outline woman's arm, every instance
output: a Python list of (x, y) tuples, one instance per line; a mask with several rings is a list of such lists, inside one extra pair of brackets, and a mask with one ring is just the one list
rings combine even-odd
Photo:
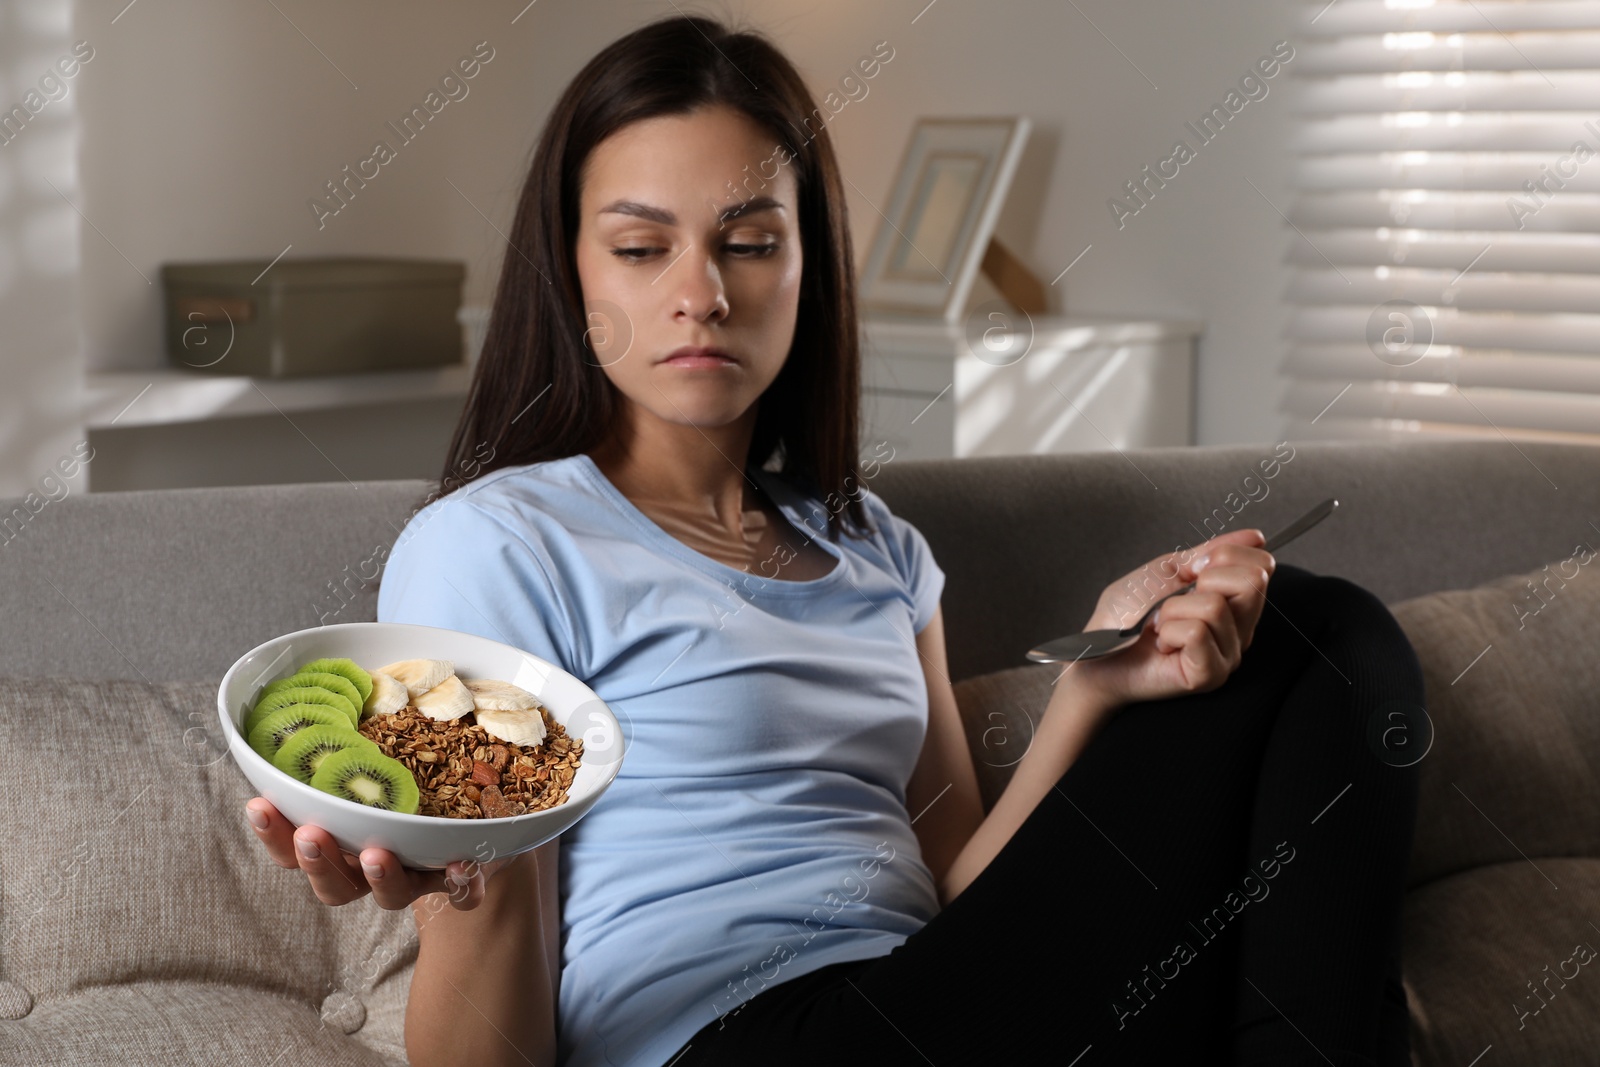
[(946, 906), (983, 870), (1087, 744), (1090, 737), (1116, 705), (1099, 695), (1100, 690), (1075, 683), (1085, 672), (1069, 670), (1057, 685), (1027, 754), (1018, 762), (1008, 786), (986, 817), (983, 811), (976, 774), (948, 672), (942, 606), (915, 639), (924, 668), (929, 696), (929, 722), (923, 750), (907, 788), (907, 804), (926, 864), (934, 876), (941, 905)]
[(941, 897), (947, 905), (986, 868), (1042, 799), (1078, 757), (1098, 729), (1117, 708), (1088, 687), (1078, 685), (1073, 671), (1067, 671), (1058, 682), (1026, 753), (1018, 763), (1006, 787), (982, 823), (952, 863), (941, 884)]
[[(977, 877), (1076, 760), (1102, 725), (1126, 705), (1220, 687), (1238, 666), (1260, 616), (1275, 559), (1260, 547), (1265, 539), (1260, 530), (1250, 529), (1221, 534), (1190, 552), (1171, 552), (1106, 587), (1085, 630), (1129, 626), (1127, 590), (1143, 588), (1152, 597), (1165, 595), (1193, 579), (1195, 590), (1166, 601), (1132, 648), (1114, 657), (1069, 664), (1061, 674), (1030, 746), (994, 807), (945, 875), (940, 894), (948, 902)], [(1143, 611), (1143, 602), (1132, 605), (1133, 618)]]
[(462, 912), (439, 893), (419, 898), (412, 906), (420, 943), (405, 1018), (405, 1039), (408, 1061), (415, 1067), (462, 1064), (554, 1067), (556, 1051), (556, 1008), (559, 985), (559, 838), (513, 859), (486, 882), (479, 906)]
[(948, 672), (942, 610), (939, 606), (924, 629), (914, 635), (922, 664), (928, 696), (928, 723), (922, 750), (906, 790), (906, 806), (924, 861), (934, 879), (941, 907), (947, 902), (944, 886), (945, 874), (985, 817), (975, 768)]

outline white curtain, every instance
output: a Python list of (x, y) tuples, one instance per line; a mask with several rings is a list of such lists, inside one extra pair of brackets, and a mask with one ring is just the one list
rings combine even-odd
[(1292, 72), (1296, 87), (1295, 188), (1286, 298), (1290, 306), (1284, 408), (1290, 433), (1310, 437), (1394, 438), (1413, 433), (1600, 442), (1600, 3), (1583, 0), (1317, 0), (1304, 9)]

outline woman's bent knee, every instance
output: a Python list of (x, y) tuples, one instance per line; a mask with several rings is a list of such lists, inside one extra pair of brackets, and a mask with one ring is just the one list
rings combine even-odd
[(1360, 634), (1370, 633), (1386, 638), (1405, 637), (1386, 605), (1370, 590), (1345, 577), (1314, 572), (1299, 566), (1280, 562), (1269, 580), (1267, 595), (1268, 606), (1257, 625), (1292, 625), (1303, 637), (1311, 638), (1313, 629), (1325, 630), (1332, 626), (1339, 631)]
[(1321, 574), (1290, 564), (1279, 563), (1269, 582), (1266, 608), (1257, 624), (1257, 638), (1244, 655), (1248, 658), (1266, 633), (1266, 644), (1275, 648), (1268, 656), (1279, 656), (1291, 649), (1309, 647), (1316, 658), (1348, 663), (1357, 657), (1396, 690), (1391, 697), (1420, 704), (1423, 698), (1421, 669), (1414, 649), (1399, 623), (1380, 598), (1365, 587), (1342, 576)]

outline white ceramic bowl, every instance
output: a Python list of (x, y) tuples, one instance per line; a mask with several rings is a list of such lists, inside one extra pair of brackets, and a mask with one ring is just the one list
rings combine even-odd
[[(549, 841), (575, 824), (597, 801), (618, 773), (625, 744), (616, 717), (592, 690), (568, 672), (523, 650), (464, 632), (400, 623), (341, 623), (310, 628), (269, 640), (244, 655), (227, 671), (219, 687), (218, 706), (232, 756), (252, 785), (294, 825), (312, 824), (329, 831), (342, 848), (356, 855), (365, 847), (388, 848), (408, 867), (437, 870), (458, 859), (484, 862), (525, 852)], [(540, 811), (499, 819), (454, 819), (393, 812), (361, 805), (316, 789), (279, 770), (250, 747), (239, 727), (265, 685), (292, 675), (302, 664), (324, 657), (347, 657), (369, 671), (400, 660), (417, 658), (450, 659), (462, 680), (495, 679), (507, 681), (533, 693), (571, 736), (585, 741), (579, 767), (563, 804)]]

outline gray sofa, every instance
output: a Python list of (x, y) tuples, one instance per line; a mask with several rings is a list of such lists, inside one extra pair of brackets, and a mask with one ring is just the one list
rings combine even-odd
[[(1324, 496), (1338, 496), (1342, 509), (1279, 558), (1364, 584), (1391, 606), (1422, 658), (1435, 737), (1420, 764), (1423, 792), (1407, 893), (1405, 968), (1417, 1065), (1595, 1063), (1600, 1050), (1600, 977), (1587, 976), (1582, 945), (1600, 946), (1600, 664), (1600, 571), (1575, 546), (1600, 544), (1600, 448), (1493, 440), (1400, 444), (1314, 443), (885, 464), (870, 485), (925, 533), (949, 578), (944, 598), (952, 673), (988, 804), (1045, 700), (1051, 668), (1022, 660), (1031, 644), (1081, 627), (1100, 589), (1115, 576), (1209, 528), (1276, 527)], [(0, 1064), (403, 1064), (402, 1020), (416, 942), (411, 917), (361, 901), (337, 910), (318, 904), (299, 875), (269, 865), (242, 819), (249, 788), (228, 757), (215, 725), (214, 687), (234, 658), (266, 638), (325, 622), (372, 619), (384, 552), (429, 487), (408, 481), (114, 493), (0, 506), (29, 512), (0, 532), (0, 746), (8, 767), (0, 804)]]

